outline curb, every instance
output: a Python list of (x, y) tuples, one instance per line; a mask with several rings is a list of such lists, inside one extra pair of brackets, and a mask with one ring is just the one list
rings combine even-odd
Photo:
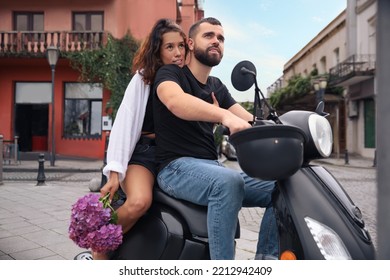
[(375, 169), (376, 167), (376, 166), (368, 164), (368, 160), (367, 163), (367, 165), (359, 165), (348, 163), (350, 164), (340, 163), (339, 163), (332, 161), (325, 160), (319, 159), (312, 161), (315, 162), (317, 164), (326, 164), (336, 166), (338, 166), (350, 168), (355, 168), (368, 169), (366, 168)]
[[(45, 168), (44, 172), (47, 173), (75, 173), (73, 172), (82, 173), (87, 173), (100, 172), (103, 170), (100, 168), (83, 169), (77, 168), (65, 168), (55, 169)], [(23, 173), (26, 172), (30, 173), (34, 172), (38, 172), (38, 168), (4, 168), (3, 171), (5, 173), (14, 173), (19, 172)]]

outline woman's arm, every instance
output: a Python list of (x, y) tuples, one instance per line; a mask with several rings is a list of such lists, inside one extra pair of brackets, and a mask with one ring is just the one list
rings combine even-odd
[(107, 164), (103, 170), (103, 174), (109, 179), (111, 170), (119, 173), (119, 181), (123, 181), (125, 176), (128, 164), (134, 150), (136, 144), (140, 137), (150, 89), (149, 85), (145, 85), (140, 74), (137, 72), (133, 77), (128, 86), (125, 92), (124, 97), (119, 108), (111, 130), (107, 152)]

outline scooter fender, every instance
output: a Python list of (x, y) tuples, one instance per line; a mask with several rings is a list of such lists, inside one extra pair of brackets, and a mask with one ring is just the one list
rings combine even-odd
[(273, 201), (275, 213), (277, 218), (280, 241), (280, 252), (287, 250), (293, 251), (296, 255), (298, 259), (314, 259), (316, 260), (325, 259), (315, 241), (305, 220), (305, 217), (309, 217), (325, 225), (333, 230), (340, 238), (344, 244), (352, 259), (375, 259), (375, 250), (372, 241), (368, 232), (364, 225), (364, 221), (359, 215), (357, 206), (352, 201), (339, 183), (326, 169), (321, 166), (309, 166), (300, 169), (294, 174), (288, 178), (276, 182), (277, 187), (273, 195)]

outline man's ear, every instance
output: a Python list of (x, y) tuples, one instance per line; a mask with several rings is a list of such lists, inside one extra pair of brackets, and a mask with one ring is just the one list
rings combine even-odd
[(192, 51), (193, 49), (194, 42), (192, 38), (188, 38), (187, 43), (189, 50)]

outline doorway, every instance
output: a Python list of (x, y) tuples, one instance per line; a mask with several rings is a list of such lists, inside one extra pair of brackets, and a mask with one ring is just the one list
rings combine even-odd
[(49, 104), (16, 104), (15, 115), (15, 135), (19, 136), (19, 149), (21, 152), (42, 151), (48, 151), (48, 126)]

